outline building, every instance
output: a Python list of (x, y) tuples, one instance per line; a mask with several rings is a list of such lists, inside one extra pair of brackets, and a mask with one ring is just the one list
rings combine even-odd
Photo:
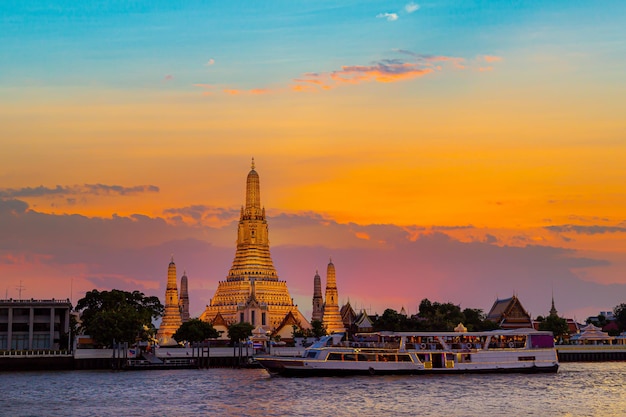
[(522, 306), (517, 296), (513, 295), (512, 297), (504, 299), (497, 299), (494, 303), (491, 309), (487, 315), (487, 319), (497, 324), (503, 329), (533, 328), (533, 322), (528, 312)]
[(280, 280), (274, 267), (270, 252), (268, 226), (265, 210), (261, 205), (259, 176), (255, 168), (254, 159), (246, 180), (246, 195), (245, 206), (241, 207), (240, 220), (238, 225), (236, 253), (230, 270), (225, 281), (220, 281), (214, 296), (200, 317), (204, 321), (212, 322), (219, 313), (227, 323), (248, 322), (256, 328), (260, 326), (265, 330), (272, 332), (284, 323), (287, 316), (291, 313), (298, 327), (308, 330), (311, 326), (298, 309), (289, 294), (286, 282)]
[(164, 314), (156, 336), (157, 339), (160, 345), (172, 345), (177, 343), (172, 337), (174, 333), (178, 330), (182, 323), (177, 287), (176, 268), (173, 257), (168, 267), (167, 285), (165, 295), (165, 305)]
[(188, 279), (185, 270), (181, 279), (181, 284), (180, 288), (181, 288), (180, 294), (179, 305), (181, 315), (181, 319), (182, 323), (188, 322), (190, 318), (189, 309), (189, 304), (188, 283)]
[(0, 300), (0, 350), (30, 350), (47, 349), (56, 350), (69, 347), (69, 338), (70, 314), (72, 307), (70, 299), (62, 300), (16, 300), (10, 299), (8, 300)]
[(334, 265), (330, 259), (327, 269), (327, 278), (322, 322), (328, 334), (346, 332), (338, 304), (338, 292), (336, 282), (336, 274)]

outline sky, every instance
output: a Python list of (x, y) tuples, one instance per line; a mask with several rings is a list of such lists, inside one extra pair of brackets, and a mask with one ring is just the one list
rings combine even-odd
[(340, 301), (375, 314), (390, 308), (415, 313), (422, 298), (488, 311), (496, 299), (517, 295), (532, 317), (548, 314), (552, 297), (560, 315), (581, 321), (626, 301), (626, 149), (626, 3), (619, 1), (319, 1), (225, 2), (8, 0), (0, 3), (0, 278), (1, 298), (70, 298), (74, 303), (89, 290), (137, 290), (164, 298), (168, 264), (173, 254), (179, 278), (185, 271), (189, 279), (191, 316), (199, 316), (227, 274), (234, 256), (239, 209), (245, 201), (245, 179), (254, 156), (261, 183), (261, 199), (268, 216), (272, 257), (277, 270), (302, 312), (310, 318), (314, 273), (319, 270), (324, 286), (326, 266), (331, 257), (336, 268)]

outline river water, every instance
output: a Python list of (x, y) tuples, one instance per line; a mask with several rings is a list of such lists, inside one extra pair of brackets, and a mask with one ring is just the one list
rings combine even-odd
[(626, 363), (564, 363), (557, 374), (529, 375), (514, 374), (500, 375), (380, 376), (318, 378), (272, 378), (262, 369), (221, 369), (150, 371), (84, 371), (0, 373), (0, 416), (116, 416), (410, 416), (443, 416), (450, 417), (475, 416), (626, 416)]

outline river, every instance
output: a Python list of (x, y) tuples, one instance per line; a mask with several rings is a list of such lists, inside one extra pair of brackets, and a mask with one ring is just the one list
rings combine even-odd
[(441, 416), (450, 417), (473, 416), (626, 416), (626, 362), (600, 363), (564, 363), (557, 374), (521, 375), (374, 376), (321, 378), (272, 378), (262, 369), (222, 369), (147, 371), (85, 371), (0, 373), (0, 416), (65, 416), (296, 416)]

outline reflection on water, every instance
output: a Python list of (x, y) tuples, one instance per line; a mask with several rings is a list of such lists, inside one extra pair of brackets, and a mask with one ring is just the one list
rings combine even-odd
[(623, 416), (626, 409), (626, 391), (622, 385), (626, 378), (626, 363), (564, 363), (557, 374), (517, 375), (378, 376), (290, 379), (269, 377), (264, 370), (241, 370), (223, 369), (119, 372), (93, 371), (0, 373), (0, 416), (201, 416), (205, 415), (236, 416), (299, 416), (358, 415), (362, 416), (403, 415), (459, 417), (464, 416)]

